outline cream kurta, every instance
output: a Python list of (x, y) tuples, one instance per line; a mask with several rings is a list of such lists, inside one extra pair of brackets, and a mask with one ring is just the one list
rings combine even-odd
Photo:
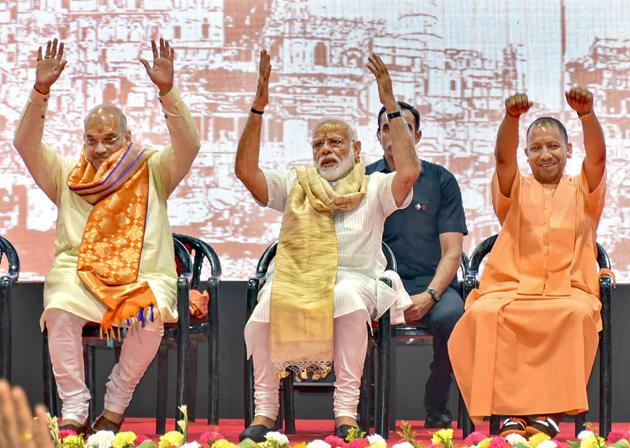
[[(171, 179), (169, 167), (174, 161), (192, 160), (198, 151), (198, 135), (188, 109), (182, 101), (175, 87), (169, 93), (160, 99), (171, 138), (171, 144), (155, 154), (147, 161), (150, 174), (146, 226), (137, 282), (147, 281), (157, 301), (159, 311), (164, 322), (177, 321), (176, 300), (176, 273), (171, 229), (168, 220), (166, 201), (179, 179)], [(35, 181), (58, 207), (55, 244), (55, 255), (53, 266), (46, 279), (44, 293), (44, 309), (40, 322), (43, 330), (48, 310), (60, 309), (95, 322), (100, 322), (106, 309), (84, 286), (77, 275), (78, 253), (85, 225), (93, 207), (71, 191), (66, 182), (69, 174), (77, 161), (61, 155), (43, 143), (38, 148), (29, 148), (29, 157), (24, 157), (25, 162)], [(26, 126), (35, 135), (41, 135), (48, 97), (33, 90), (18, 127)], [(190, 151), (184, 158), (180, 152), (175, 153), (174, 146), (180, 151)]]
[[(333, 217), (338, 243), (338, 269), (334, 293), (334, 318), (360, 310), (366, 310), (366, 319), (380, 317), (394, 302), (398, 301), (395, 309), (399, 322), (402, 318), (402, 311), (412, 303), (403, 286), (395, 272), (388, 275), (397, 287), (395, 292), (377, 280), (385, 271), (386, 261), (382, 251), (382, 236), (385, 219), (396, 210), (404, 208), (410, 204), (413, 192), (411, 191), (401, 206), (397, 207), (391, 189), (394, 174), (373, 173), (369, 178), (366, 194), (357, 208), (350, 211), (334, 210)], [(296, 180), (295, 171), (283, 172), (263, 169), (268, 189), (268, 207), (283, 212), (290, 191)], [(271, 269), (267, 281), (259, 293), (257, 305), (249, 321), (269, 322), (269, 313), (273, 272)], [(397, 320), (393, 314), (392, 319)]]

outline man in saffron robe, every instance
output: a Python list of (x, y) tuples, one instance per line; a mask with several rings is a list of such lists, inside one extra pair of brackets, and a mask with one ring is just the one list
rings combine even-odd
[(525, 94), (517, 94), (506, 100), (506, 113), (498, 132), (495, 152), (496, 168), (492, 181), (493, 203), (502, 228), (482, 273), (479, 289), (472, 292), (467, 299), (465, 313), (455, 328), (449, 341), (449, 351), (454, 372), (470, 414), (474, 418), (491, 415), (507, 416), (500, 431), (502, 435), (543, 432), (552, 437), (558, 433), (558, 423), (562, 415), (579, 413), (588, 409), (586, 388), (596, 353), (601, 322), (596, 253), (596, 231), (604, 205), (606, 187), (605, 176), (606, 149), (603, 131), (593, 109), (593, 95), (581, 86), (566, 92), (566, 99), (581, 121), (586, 154), (579, 176), (564, 175), (566, 162), (573, 152), (561, 121), (548, 117), (537, 118), (527, 129), (525, 151), (533, 176), (522, 176), (517, 166), (519, 117), (533, 105)]
[(107, 383), (103, 414), (94, 422), (93, 430), (118, 430), (135, 388), (158, 350), (163, 332), (163, 323), (176, 321), (176, 274), (172, 239), (165, 201), (188, 171), (200, 147), (199, 137), (189, 112), (174, 85), (174, 51), (167, 41), (152, 42), (153, 64), (141, 59), (152, 82), (156, 85), (172, 144), (159, 151), (153, 151), (134, 143), (124, 115), (120, 109), (111, 105), (101, 105), (91, 110), (85, 120), (84, 141), (79, 162), (63, 156), (42, 142), (46, 111), (51, 88), (65, 67), (64, 46), (56, 39), (38, 52), (35, 85), (16, 130), (14, 145), (37, 184), (58, 207), (54, 264), (46, 279), (41, 326), (47, 328), (50, 354), (59, 394), (63, 403), (61, 427), (83, 433), (89, 431), (88, 412), (90, 395), (85, 383), (81, 334), (83, 326), (90, 321), (100, 323), (103, 336), (110, 340), (125, 335), (119, 363), (115, 365)]
[(236, 161), (236, 174), (259, 203), (282, 212), (283, 217), (274, 269), (259, 294), (258, 303), (244, 331), (248, 354), (253, 357), (255, 390), (255, 419), (239, 438), (263, 441), (267, 432), (273, 427), (279, 408), (278, 394), (279, 376), (291, 369), (323, 376), (329, 372), (334, 360), (335, 378), (334, 410), (337, 436), (346, 437), (351, 428), (356, 427), (360, 384), (367, 347), (367, 324), (391, 306), (402, 321), (404, 308), (412, 304), (398, 276), (390, 274), (399, 287), (397, 291), (383, 286), (377, 279), (385, 270), (385, 260), (381, 246), (384, 221), (393, 211), (410, 205), (412, 188), (420, 170), (411, 134), (395, 100), (388, 70), (378, 56), (371, 56), (368, 66), (377, 80), (380, 100), (385, 107), (392, 136), (393, 156), (399, 169), (391, 174), (376, 173), (367, 177), (359, 155), (361, 146), (353, 127), (343, 120), (325, 118), (315, 124), (311, 143), (314, 165), (283, 172), (261, 168), (259, 162), (262, 115), (268, 102), (268, 85), (271, 68), (270, 57), (265, 50), (261, 54), (258, 86), (252, 109), (239, 143)]

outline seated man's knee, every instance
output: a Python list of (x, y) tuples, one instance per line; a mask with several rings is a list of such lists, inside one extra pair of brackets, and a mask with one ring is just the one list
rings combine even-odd
[(431, 317), (432, 332), (439, 332), (447, 334), (450, 334), (456, 324), (464, 313), (463, 301), (457, 292), (450, 288), (448, 288), (443, 294), (438, 305), (433, 305), (436, 307), (434, 312)]

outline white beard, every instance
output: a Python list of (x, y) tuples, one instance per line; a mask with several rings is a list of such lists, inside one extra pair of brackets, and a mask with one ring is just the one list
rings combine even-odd
[[(317, 164), (317, 171), (323, 178), (330, 182), (336, 181), (344, 177), (353, 169), (355, 162), (353, 153), (349, 152), (347, 156), (343, 159), (339, 159), (334, 153), (326, 156), (321, 157)], [(332, 158), (338, 161), (336, 165), (329, 167), (324, 167), (320, 166), (320, 161), (325, 158), (328, 159)]]

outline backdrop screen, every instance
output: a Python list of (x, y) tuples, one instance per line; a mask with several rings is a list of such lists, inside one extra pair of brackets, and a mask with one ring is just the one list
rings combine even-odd
[(380, 55), (389, 66), (398, 98), (416, 105), (421, 114), (423, 137), (417, 148), (420, 157), (443, 165), (454, 173), (461, 187), (470, 235), (464, 239), (466, 252), (500, 228), (491, 205), (490, 181), (494, 165), (494, 141), (507, 95), (525, 90), (535, 105), (522, 121), (519, 163), (524, 173), (529, 171), (522, 152), (524, 128), (535, 116), (552, 115), (566, 123), (575, 152), (566, 170), (577, 175), (584, 153), (579, 121), (564, 100), (564, 91), (577, 83), (587, 86), (594, 93), (596, 111), (603, 124), (608, 145), (608, 197), (598, 236), (611, 255), (618, 280), (630, 281), (630, 165), (626, 154), (630, 151), (630, 10), (626, 0), (527, 0), (448, 0), (343, 0), (3, 0), (0, 5), (0, 234), (9, 238), (20, 252), (23, 280), (42, 280), (52, 263), (56, 208), (34, 183), (11, 143), (15, 127), (33, 84), (36, 48), (55, 36), (65, 41), (68, 66), (52, 90), (43, 140), (63, 154), (79, 157), (83, 143), (83, 119), (88, 110), (102, 102), (118, 104), (126, 113), (134, 141), (158, 148), (168, 143), (168, 134), (156, 92), (137, 58), (150, 56), (149, 40), (163, 35), (176, 49), (176, 83), (192, 113), (202, 139), (202, 149), (189, 174), (168, 201), (172, 230), (197, 236), (209, 241), (221, 256), (225, 280), (247, 279), (264, 247), (278, 236), (281, 215), (258, 206), (233, 174), (236, 146), (256, 88), (258, 52), (266, 47), (272, 55), (271, 101), (264, 116), (261, 164), (281, 169), (310, 163), (310, 129), (324, 115), (343, 116), (357, 126), (366, 163), (382, 157), (375, 133), (379, 104), (375, 81), (365, 66), (372, 51)]

